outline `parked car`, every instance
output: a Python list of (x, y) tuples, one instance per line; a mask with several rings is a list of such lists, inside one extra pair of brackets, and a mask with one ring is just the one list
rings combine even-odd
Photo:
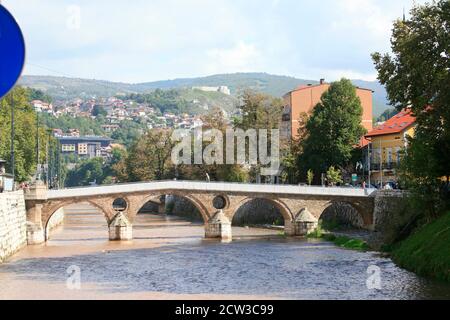
[(393, 181), (389, 181), (384, 184), (383, 189), (389, 190), (393, 190), (398, 189), (398, 185), (397, 183)]

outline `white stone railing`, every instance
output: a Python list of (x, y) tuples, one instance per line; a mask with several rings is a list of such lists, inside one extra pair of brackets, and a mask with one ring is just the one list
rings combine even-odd
[(62, 190), (52, 190), (48, 191), (48, 199), (55, 199), (77, 197), (82, 197), (113, 194), (128, 194), (140, 192), (156, 192), (165, 190), (192, 191), (230, 192), (260, 194), (271, 194), (312, 195), (335, 196), (366, 197), (373, 195), (376, 189), (371, 189), (341, 188), (335, 187), (331, 188), (303, 186), (285, 185), (251, 184), (189, 181), (157, 181), (153, 182), (148, 182), (121, 184), (90, 187), (60, 189)]

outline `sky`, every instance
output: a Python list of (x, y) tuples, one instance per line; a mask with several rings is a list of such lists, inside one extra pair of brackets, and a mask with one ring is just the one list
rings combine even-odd
[(366, 80), (375, 80), (377, 75), (369, 55), (375, 51), (388, 52), (390, 48), (390, 37), (393, 20), (403, 17), (403, 7), (407, 13), (413, 5), (413, 0), (326, 0), (319, 1), (301, 0), (127, 0), (1, 0), (2, 4), (13, 14), (22, 28), (27, 46), (27, 60), (24, 74), (64, 76), (134, 83), (235, 72), (264, 72), (313, 80), (323, 78), (331, 81), (343, 77)]

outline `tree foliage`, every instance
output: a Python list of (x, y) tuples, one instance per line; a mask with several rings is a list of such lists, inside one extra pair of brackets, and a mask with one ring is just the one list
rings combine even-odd
[(298, 165), (304, 178), (307, 170), (310, 169), (317, 173), (324, 173), (330, 166), (343, 167), (352, 159), (352, 151), (366, 131), (361, 125), (363, 111), (360, 100), (356, 94), (356, 89), (348, 79), (343, 79), (339, 81), (332, 83), (328, 91), (323, 94), (320, 102), (315, 108), (312, 115), (306, 123), (307, 134), (305, 139), (299, 142), (301, 145), (301, 153), (298, 159)]
[(66, 186), (70, 187), (83, 186), (87, 186), (91, 184), (102, 184), (107, 176), (105, 174), (104, 160), (101, 158), (95, 158), (83, 161), (76, 166), (73, 170), (69, 171), (66, 180)]
[(169, 178), (170, 170), (172, 166), (171, 157), (171, 153), (173, 145), (171, 138), (172, 131), (164, 129), (154, 129), (149, 131), (136, 141), (129, 151), (129, 155), (127, 159), (127, 169), (130, 181), (143, 181), (160, 180)]
[[(241, 165), (233, 164), (226, 164), (224, 160), (224, 164), (205, 164), (183, 165), (177, 168), (178, 178), (189, 180), (205, 180), (208, 176), (210, 181), (239, 182), (246, 182), (248, 179), (248, 172)], [(222, 133), (223, 139), (223, 144), (224, 156), (225, 158), (226, 142), (226, 130), (229, 129), (229, 124), (223, 112), (220, 108), (213, 108), (206, 114), (201, 117), (203, 124), (202, 130), (204, 135), (209, 130), (214, 129), (218, 130)], [(202, 152), (206, 149), (211, 142), (203, 141)], [(194, 153), (194, 148), (192, 150)]]
[[(0, 100), (0, 158), (7, 160), (7, 171), (12, 173), (11, 158), (11, 103), (13, 104), (15, 112), (14, 122), (15, 132), (14, 146), (15, 150), (15, 176), (17, 182), (29, 181), (36, 172), (37, 166), (37, 142), (36, 138), (38, 130), (36, 113), (30, 104), (30, 90), (21, 87), (17, 87), (6, 96)], [(46, 153), (45, 143), (40, 143), (40, 161), (42, 164), (45, 159)], [(39, 130), (40, 141), (46, 141), (48, 137), (45, 129), (42, 125)]]
[[(280, 128), (279, 127), (284, 104), (282, 99), (276, 98), (269, 95), (248, 90), (241, 95), (242, 104), (238, 107), (241, 117), (235, 118), (234, 121), (234, 128), (241, 129), (245, 131), (250, 129), (261, 130), (267, 130), (268, 134), (267, 140), (269, 144), (267, 150), (271, 150), (270, 140), (271, 142), (271, 130)], [(259, 165), (251, 167), (250, 172), (251, 181), (258, 181), (261, 169)], [(257, 143), (256, 148), (260, 155), (259, 145), (259, 141), (253, 141), (253, 143)], [(289, 160), (287, 157), (284, 165), (289, 165)], [(258, 135), (258, 140), (260, 136)]]
[[(417, 199), (423, 199), (422, 203), (426, 208), (426, 212), (432, 217), (449, 206), (449, 198), (448, 194), (450, 171), (450, 32), (450, 2), (446, 0), (442, 0), (422, 5), (416, 5), (411, 11), (411, 18), (404, 21), (399, 20), (395, 22), (391, 41), (393, 55), (376, 53), (373, 57), (380, 82), (385, 85), (391, 102), (399, 110), (409, 106), (416, 117), (415, 136), (410, 139), (410, 144), (404, 160), (403, 174), (409, 187), (414, 191)], [(441, 183), (441, 177), (446, 177), (446, 185)]]
[(45, 93), (41, 90), (36, 89), (32, 88), (28, 88), (29, 95), (29, 99), (32, 101), (35, 100), (39, 100), (48, 103), (52, 103), (52, 99), (53, 100), (51, 96)]
[(267, 130), (279, 128), (279, 124), (281, 117), (283, 106), (283, 102), (280, 98), (275, 98), (269, 95), (248, 90), (241, 95), (242, 104), (238, 108), (242, 116), (242, 117), (235, 120), (234, 126), (243, 130), (254, 129), (267, 129)]
[(310, 168), (307, 173), (307, 179), (308, 185), (310, 185), (311, 186), (314, 180), (314, 173)]
[(380, 116), (376, 118), (375, 122), (384, 122), (388, 120), (397, 114), (398, 112), (397, 110), (393, 108), (388, 108), (390, 109), (386, 109)]
[(333, 166), (331, 166), (327, 171), (326, 175), (328, 184), (332, 186), (334, 186), (339, 183), (343, 183), (341, 170), (337, 169)]

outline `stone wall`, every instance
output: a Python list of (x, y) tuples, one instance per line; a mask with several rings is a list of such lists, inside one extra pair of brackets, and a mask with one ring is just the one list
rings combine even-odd
[(393, 190), (379, 190), (375, 196), (374, 215), (374, 229), (375, 233), (379, 234), (380, 240), (385, 244), (389, 244), (395, 241), (404, 227), (413, 220), (416, 213), (411, 207), (407, 197), (408, 193), (403, 191)]
[(16, 192), (0, 193), (0, 263), (27, 244), (26, 213), (24, 196), (22, 191), (18, 191)]

